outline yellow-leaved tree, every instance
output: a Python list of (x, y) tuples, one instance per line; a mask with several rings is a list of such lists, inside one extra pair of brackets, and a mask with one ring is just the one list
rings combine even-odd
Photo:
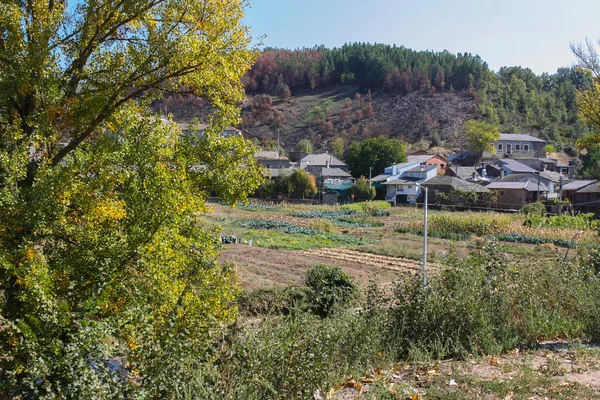
[(577, 60), (579, 66), (582, 70), (586, 71), (591, 79), (592, 83), (577, 91), (577, 101), (579, 116), (597, 133), (586, 136), (578, 143), (581, 148), (600, 145), (600, 58), (593, 42), (588, 39), (582, 44), (571, 44), (571, 49)]
[[(253, 157), (253, 147), (240, 136), (222, 137), (219, 132), (238, 120), (237, 104), (244, 95), (239, 81), (254, 59), (248, 30), (241, 22), (246, 2), (238, 0), (90, 0), (75, 1), (9, 0), (0, 2), (0, 398), (171, 398), (198, 364), (210, 356), (211, 338), (235, 317), (234, 297), (237, 290), (233, 272), (217, 264), (218, 232), (204, 228), (195, 220), (198, 213), (206, 209), (205, 198), (213, 193), (230, 202), (242, 200), (257, 187), (261, 175)], [(146, 106), (166, 92), (195, 94), (208, 100), (213, 108), (210, 127), (202, 136), (182, 135), (176, 125), (151, 115)]]

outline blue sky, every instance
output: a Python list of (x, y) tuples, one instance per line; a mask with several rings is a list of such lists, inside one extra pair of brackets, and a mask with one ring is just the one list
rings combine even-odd
[(600, 37), (600, 0), (461, 0), (455, 1), (433, 0), (424, 1), (413, 0), (252, 0), (245, 21), (251, 28), (253, 37), (266, 35), (262, 42), (265, 46), (290, 48), (309, 47), (322, 44), (328, 47), (337, 47), (347, 42), (372, 42), (401, 45), (412, 49), (440, 51), (446, 49), (452, 52), (468, 52), (479, 55), (495, 70), (502, 66), (519, 65), (529, 67), (536, 73), (555, 72), (558, 67), (572, 65), (574, 59), (569, 48), (570, 42), (583, 42), (587, 36), (595, 41)]

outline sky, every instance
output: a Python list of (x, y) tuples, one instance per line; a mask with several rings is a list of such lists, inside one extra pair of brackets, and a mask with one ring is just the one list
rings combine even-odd
[(431, 0), (251, 0), (251, 5), (246, 12), (245, 23), (250, 26), (253, 38), (257, 40), (264, 35), (262, 46), (288, 48), (292, 49), (320, 45), (328, 47), (338, 47), (348, 42), (361, 42), (394, 44), (417, 50), (464, 52), (480, 55), (495, 72), (502, 66), (518, 66), (528, 67), (538, 74), (545, 72), (554, 73), (560, 67), (572, 65), (575, 61), (569, 47), (570, 43), (582, 42), (588, 37), (594, 41), (600, 40), (600, 0), (457, 0), (453, 1)]

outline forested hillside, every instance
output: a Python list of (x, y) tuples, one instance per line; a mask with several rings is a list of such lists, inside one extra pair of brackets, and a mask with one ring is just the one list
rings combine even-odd
[[(320, 47), (295, 50), (267, 49), (260, 53), (255, 64), (242, 80), (249, 98), (243, 109), (243, 128), (263, 139), (275, 139), (278, 129), (287, 148), (303, 138), (311, 138), (316, 148), (327, 149), (338, 136), (346, 142), (375, 135), (399, 137), (422, 146), (443, 144), (456, 145), (465, 119), (482, 118), (499, 125), (503, 132), (531, 133), (548, 140), (559, 149), (571, 150), (576, 140), (586, 134), (588, 130), (578, 121), (575, 97), (576, 89), (585, 89), (591, 85), (591, 77), (575, 68), (561, 68), (556, 73), (537, 75), (525, 67), (504, 67), (494, 73), (479, 56), (441, 52), (417, 51), (389, 45), (355, 43), (332, 49)], [(194, 111), (172, 104), (166, 109), (180, 119), (203, 116), (197, 105)]]

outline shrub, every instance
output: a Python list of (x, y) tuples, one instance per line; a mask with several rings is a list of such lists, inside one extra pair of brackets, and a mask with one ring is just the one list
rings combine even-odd
[(277, 287), (247, 291), (243, 291), (238, 298), (238, 305), (241, 313), (249, 315), (286, 315), (295, 310), (306, 310), (307, 306), (307, 300), (309, 289), (303, 286), (290, 286), (288, 287)]
[[(540, 338), (568, 338), (582, 335), (586, 328), (592, 331), (594, 326), (600, 326), (593, 318), (599, 314), (595, 308), (597, 301), (584, 295), (587, 291), (598, 292), (596, 283), (590, 285), (587, 273), (574, 264), (550, 263), (530, 263), (516, 268), (490, 243), (464, 261), (458, 262), (431, 278), (427, 287), (423, 288), (420, 278), (407, 280), (397, 285), (388, 342), (393, 343), (399, 351), (396, 357), (408, 355), (437, 359), (449, 356), (463, 357), (472, 354), (496, 354), (511, 348), (533, 344)], [(580, 311), (585, 304), (590, 304), (585, 307), (587, 315)]]
[(358, 201), (371, 200), (375, 197), (376, 193), (375, 188), (371, 186), (366, 178), (362, 177), (356, 181), (354, 185), (350, 187), (350, 192)]
[(356, 287), (348, 275), (340, 267), (332, 267), (324, 265), (317, 265), (312, 267), (307, 271), (305, 284), (310, 288), (309, 299), (314, 312), (323, 317), (330, 315), (336, 308), (348, 303), (356, 291)]
[(534, 202), (536, 203), (531, 203), (526, 205), (521, 208), (520, 212), (526, 216), (529, 217), (545, 217), (546, 215), (546, 209), (543, 203), (539, 202)]

